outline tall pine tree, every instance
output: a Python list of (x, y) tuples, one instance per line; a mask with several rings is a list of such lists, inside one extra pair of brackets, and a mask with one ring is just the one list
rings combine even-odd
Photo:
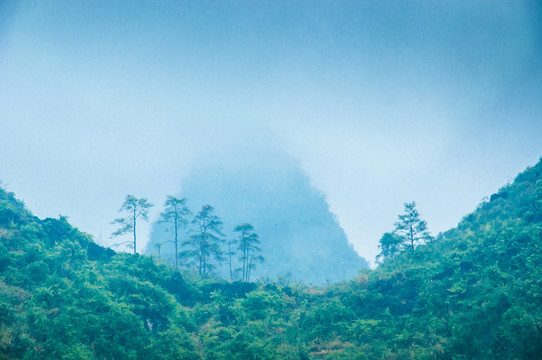
[(241, 255), (239, 259), (242, 265), (238, 270), (242, 273), (242, 281), (249, 282), (250, 278), (251, 270), (255, 268), (257, 263), (261, 263), (265, 260), (261, 254), (261, 249), (259, 246), (260, 242), (259, 237), (254, 231), (254, 227), (250, 223), (245, 223), (238, 226), (233, 230), (239, 233), (239, 237), (237, 241)]
[(194, 218), (191, 223), (193, 224), (192, 234), (188, 240), (183, 243), (191, 247), (185, 253), (195, 265), (199, 274), (203, 275), (208, 274), (223, 260), (223, 253), (221, 247), (224, 236), (222, 232), (223, 224), (219, 217), (214, 214), (214, 208), (209, 205), (204, 205), (201, 210)]
[(428, 242), (433, 239), (428, 230), (426, 221), (420, 219), (419, 212), (415, 209), (416, 203), (414, 202), (404, 204), (404, 214), (398, 216), (399, 220), (394, 224), (395, 228), (394, 232), (401, 237), (404, 247), (414, 250), (415, 246), (423, 242)]
[(129, 233), (133, 233), (133, 240), (125, 241), (115, 245), (118, 246), (126, 243), (130, 243), (135, 255), (137, 252), (136, 231), (137, 219), (141, 218), (141, 219), (148, 222), (148, 210), (155, 205), (151, 203), (145, 198), (137, 198), (132, 195), (127, 195), (124, 202), (118, 212), (127, 214), (123, 217), (120, 217), (115, 219), (111, 224), (118, 224), (121, 226), (110, 236), (113, 237), (120, 236)]
[(160, 221), (162, 222), (170, 224), (174, 234), (173, 242), (175, 247), (174, 258), (175, 256), (175, 269), (178, 269), (178, 260), (179, 254), (178, 247), (180, 234), (180, 230), (188, 223), (188, 216), (191, 215), (191, 211), (187, 208), (186, 203), (186, 199), (180, 199), (170, 195), (168, 195), (167, 199), (164, 206), (164, 212), (161, 213), (162, 220)]

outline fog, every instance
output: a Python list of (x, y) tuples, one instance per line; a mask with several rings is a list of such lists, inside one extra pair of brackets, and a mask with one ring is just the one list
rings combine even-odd
[[(368, 268), (366, 260), (358, 256), (332, 213), (324, 195), (312, 187), (308, 178), (300, 168), (299, 163), (279, 149), (263, 144), (252, 143), (247, 140), (236, 146), (232, 145), (228, 152), (210, 152), (195, 160), (191, 172), (182, 181), (180, 196), (187, 198), (187, 204), (196, 216), (205, 204), (212, 204), (214, 210), (223, 223), (220, 227), (226, 239), (239, 239), (239, 233), (234, 232), (235, 227), (244, 223), (252, 224), (260, 242), (258, 246), (265, 260), (251, 271), (251, 278), (275, 278), (285, 276), (308, 283), (321, 284), (349, 279), (357, 275), (362, 268)], [(146, 253), (158, 256), (167, 263), (175, 264), (175, 250), (172, 224), (154, 222)], [(181, 244), (197, 233), (198, 228), (188, 223), (181, 231)], [(233, 278), (228, 259), (226, 255), (225, 263), (215, 270), (225, 278)], [(237, 269), (243, 267), (237, 256), (231, 258), (231, 269)], [(182, 256), (183, 266), (193, 267)], [(237, 249), (238, 244), (232, 246)]]
[[(314, 187), (323, 193), (350, 241), (361, 256), (371, 260), (378, 252), (378, 239), (391, 228), (404, 203), (414, 200), (433, 234), (456, 225), (463, 215), (473, 210), (483, 197), (494, 192), (542, 155), (541, 7), (534, 1), (387, 3), (372, 1), (229, 2), (103, 1), (88, 3), (68, 1), (31, 2), (5, 1), (0, 3), (0, 180), (39, 217), (69, 216), (71, 222), (106, 245), (117, 241), (108, 239), (114, 227), (110, 224), (127, 194), (149, 198), (155, 205), (150, 218), (155, 221), (168, 194), (180, 193), (183, 179), (206, 153), (219, 152), (226, 158), (230, 150), (244, 143), (249, 153), (253, 144), (268, 144), (296, 158)], [(149, 225), (140, 228), (141, 249), (149, 232)]]

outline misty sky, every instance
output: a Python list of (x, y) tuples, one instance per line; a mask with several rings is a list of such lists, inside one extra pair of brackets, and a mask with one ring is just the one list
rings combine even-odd
[[(297, 158), (317, 189), (323, 191), (356, 250), (370, 260), (376, 255), (379, 236), (390, 230), (405, 202), (414, 200), (434, 234), (452, 227), (482, 200), (542, 157), (542, 7), (534, 1), (151, 1), (0, 1), (0, 180), (39, 217), (68, 216), (71, 222), (106, 245), (114, 228), (110, 223), (127, 194), (146, 197), (157, 205), (150, 218), (155, 219), (167, 195), (178, 192), (195, 159), (214, 151), (223, 154), (233, 147), (263, 144), (282, 150)], [(139, 238), (148, 236), (144, 227)]]

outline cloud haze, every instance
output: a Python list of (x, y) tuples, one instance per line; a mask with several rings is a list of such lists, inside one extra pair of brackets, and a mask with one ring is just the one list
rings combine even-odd
[(223, 151), (240, 142), (269, 142), (296, 157), (319, 190), (323, 191), (355, 248), (368, 259), (376, 255), (379, 236), (390, 229), (404, 202), (415, 200), (433, 233), (453, 226), (480, 201), (542, 155), (541, 8), (536, 2), (423, 2), (419, 4), (346, 1), (254, 2), (185, 2), (102, 1), (94, 2), (52, 1), (45, 3), (9, 1), (0, 4), (0, 177), (39, 217), (67, 214), (75, 224), (105, 241), (112, 229), (109, 224), (127, 193), (147, 197), (157, 204), (156, 215), (167, 194), (178, 192), (181, 180), (199, 154), (208, 150)]

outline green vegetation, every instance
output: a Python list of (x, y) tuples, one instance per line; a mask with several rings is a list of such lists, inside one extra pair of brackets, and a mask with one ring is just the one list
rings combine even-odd
[(433, 238), (428, 231), (426, 222), (421, 220), (418, 212), (415, 207), (416, 206), (415, 202), (404, 204), (404, 214), (398, 216), (398, 221), (394, 224), (395, 229), (392, 233), (388, 232), (384, 234), (380, 240), (379, 245), (381, 251), (377, 256), (377, 261), (383, 261), (387, 259), (392, 258), (403, 250), (415, 250), (416, 246), (420, 244), (429, 242), (433, 240)]
[[(72, 228), (65, 218), (41, 220), (35, 217), (10, 193), (0, 189), (0, 359), (410, 359), (540, 359), (542, 352), (542, 162), (518, 175), (513, 184), (505, 186), (460, 221), (457, 227), (439, 235), (435, 240), (412, 248), (401, 245), (374, 270), (366, 270), (351, 280), (322, 287), (312, 287), (292, 282), (285, 276), (274, 282), (227, 282), (188, 272), (179, 272), (148, 256), (119, 253), (95, 245), (90, 236)], [(394, 232), (380, 246), (401, 240), (400, 235)]]

